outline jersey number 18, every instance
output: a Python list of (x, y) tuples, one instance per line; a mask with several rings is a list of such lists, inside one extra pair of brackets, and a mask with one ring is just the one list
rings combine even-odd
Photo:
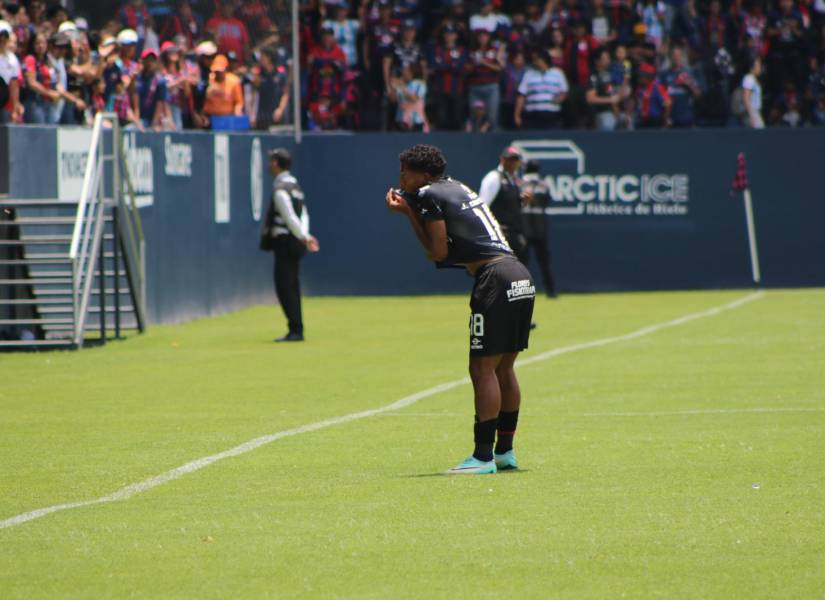
[(488, 206), (483, 203), (481, 206), (473, 208), (473, 212), (481, 221), (492, 241), (496, 242), (507, 243), (498, 222), (492, 214)]

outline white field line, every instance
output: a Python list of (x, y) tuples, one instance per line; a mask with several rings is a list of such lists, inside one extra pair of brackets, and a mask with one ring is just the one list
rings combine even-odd
[[(311, 432), (328, 427), (392, 412), (412, 405), (421, 400), (469, 383), (469, 377), (464, 377), (414, 393), (382, 407), (330, 418), (298, 427), (255, 438), (222, 452), (197, 459), (161, 474), (124, 487), (108, 495), (94, 499), (51, 506), (16, 515), (0, 521), (0, 529), (12, 527), (56, 512), (98, 504), (122, 501), (220, 461), (250, 452), (280, 439)], [(558, 356), (583, 350), (634, 339), (699, 319), (714, 316), (726, 311), (738, 308), (764, 296), (764, 291), (750, 293), (734, 301), (702, 311), (690, 314), (665, 322), (648, 326), (627, 334), (600, 339), (555, 349), (518, 361), (517, 365), (522, 366), (550, 359)]]
[(700, 409), (673, 411), (630, 412), (581, 413), (572, 416), (583, 417), (648, 417), (671, 416), (712, 415), (737, 414), (788, 413), (806, 413), (825, 412), (825, 407), (779, 407), (773, 408), (767, 407), (765, 408), (741, 408), (719, 409)]

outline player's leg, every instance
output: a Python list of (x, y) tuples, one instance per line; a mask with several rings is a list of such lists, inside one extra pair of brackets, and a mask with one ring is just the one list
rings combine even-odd
[(474, 451), (471, 457), (447, 472), (453, 474), (471, 474), (494, 473), (496, 469), (493, 454), (498, 417), (501, 407), (501, 397), (500, 388), (496, 374), (496, 368), (501, 359), (501, 355), (484, 356), (480, 355), (471, 355), (469, 365), (469, 371), (474, 391), (475, 414), (474, 433)]
[(501, 399), (501, 410), (498, 416), (496, 445), (495, 443), (494, 454), (497, 465), (500, 469), (509, 469), (518, 468), (513, 451), (513, 440), (517, 425), (521, 399), (520, 387), (515, 373), (514, 365), (518, 352), (504, 354), (496, 370), (496, 376), (499, 383)]

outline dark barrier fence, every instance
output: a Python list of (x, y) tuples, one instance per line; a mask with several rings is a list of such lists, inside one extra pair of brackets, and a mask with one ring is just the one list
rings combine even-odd
[[(382, 200), (388, 187), (397, 183), (399, 152), (413, 143), (424, 142), (440, 145), (449, 160), (449, 173), (476, 189), (485, 172), (496, 165), (501, 148), (515, 142), (540, 163), (553, 193), (549, 217), (550, 245), (561, 291), (636, 290), (741, 287), (752, 284), (742, 199), (729, 193), (739, 151), (746, 153), (765, 286), (825, 286), (825, 195), (818, 184), (825, 160), (825, 133), (815, 130), (696, 130), (606, 134), (582, 132), (553, 136), (516, 134), (346, 135), (308, 137), (296, 148), (289, 139), (270, 135), (187, 133), (175, 134), (127, 133), (125, 143), (147, 233), (149, 299), (151, 320), (168, 322), (227, 311), (253, 302), (272, 301), (271, 258), (257, 250), (259, 220), (271, 189), (265, 153), (280, 144), (294, 151), (295, 173), (305, 188), (313, 232), (321, 241), (322, 251), (304, 260), (305, 288), (309, 294), (412, 294), (469, 290), (471, 280), (457, 271), (437, 271), (426, 262), (405, 219), (387, 211)], [(69, 197), (79, 189), (86, 130), (9, 127), (9, 186), (12, 197)]]

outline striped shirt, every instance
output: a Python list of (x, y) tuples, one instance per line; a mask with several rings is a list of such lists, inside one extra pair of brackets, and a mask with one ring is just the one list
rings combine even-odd
[(562, 109), (557, 101), (558, 95), (568, 92), (568, 85), (564, 72), (554, 66), (543, 72), (534, 69), (529, 69), (522, 79), (517, 92), (525, 98), (524, 111), (529, 112), (558, 112)]

